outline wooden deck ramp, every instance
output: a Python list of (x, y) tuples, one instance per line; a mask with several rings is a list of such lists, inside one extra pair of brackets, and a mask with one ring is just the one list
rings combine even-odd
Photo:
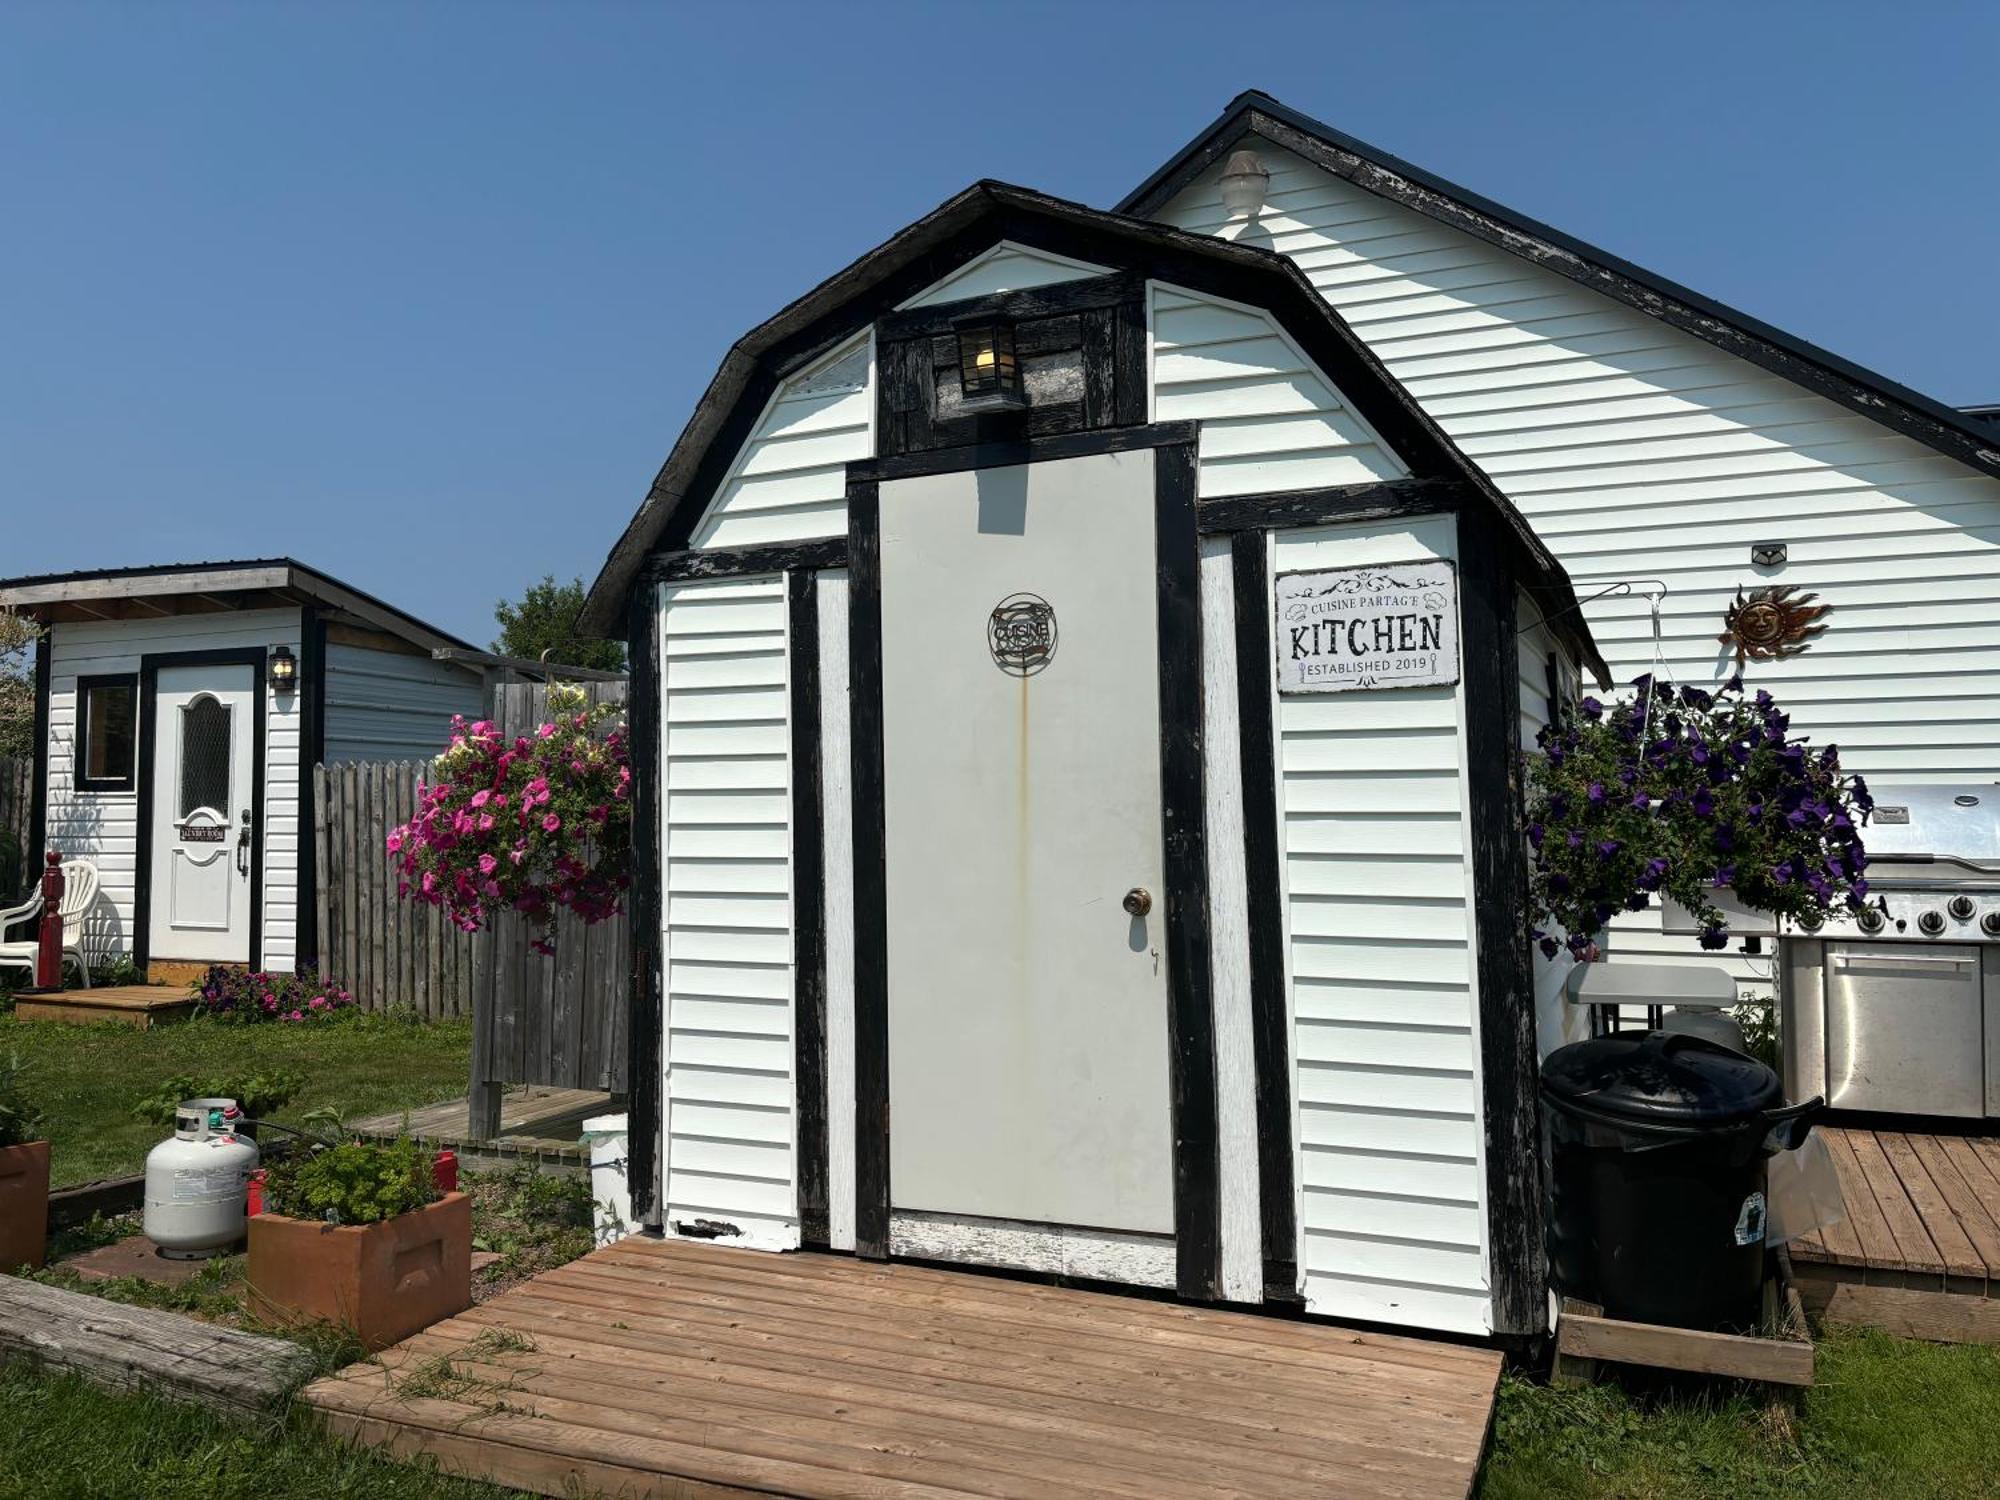
[(1492, 1351), (906, 1265), (882, 1265), (822, 1254), (777, 1255), (630, 1239), (525, 1284), (306, 1390), (303, 1397), (338, 1434), (406, 1456), (432, 1454), (445, 1469), (551, 1495), (895, 1497), (946, 1496), (1297, 1497), (1465, 1497), (1478, 1471), (1501, 1365)]

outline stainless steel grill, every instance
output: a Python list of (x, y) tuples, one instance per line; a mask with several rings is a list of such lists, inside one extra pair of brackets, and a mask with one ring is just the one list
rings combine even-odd
[(1788, 926), (1779, 934), (1780, 1012), (1787, 1089), (1793, 1098), (1822, 1092), (1835, 1109), (1965, 1118), (2000, 1117), (2000, 785), (1932, 785), (1881, 789), (1875, 813), (1863, 835), (1868, 857), (1869, 908), (1815, 928)]

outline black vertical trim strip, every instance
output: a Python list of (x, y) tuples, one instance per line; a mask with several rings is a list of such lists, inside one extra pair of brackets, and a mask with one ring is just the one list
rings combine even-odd
[(317, 831), (313, 770), (324, 760), (325, 672), (326, 623), (316, 605), (306, 605), (300, 610), (301, 650), (297, 688), (299, 723), (296, 940), (297, 964), (318, 965), (317, 878)]
[(1256, 1103), (1264, 1300), (1300, 1304), (1298, 1279), (1290, 1056), (1285, 988), (1283, 888), (1273, 699), (1270, 571), (1265, 533), (1237, 532), (1232, 538), (1238, 726), (1240, 739), (1251, 1010), (1256, 1078)]
[(890, 1153), (886, 871), (879, 523), (879, 485), (871, 480), (850, 480), (847, 491), (849, 526), (849, 644), (855, 981), (856, 1249), (864, 1257), (882, 1259), (889, 1254)]
[(1479, 512), (1461, 512), (1458, 533), (1463, 686), (1474, 909), (1494, 1333), (1539, 1336), (1547, 1329), (1547, 1278), (1542, 1239), (1543, 1191), (1540, 1171), (1535, 1010), (1526, 896), (1528, 869), (1519, 813), (1522, 800), (1516, 590), (1507, 549), (1490, 520)]
[(794, 1052), (797, 1113), (798, 1201), (802, 1241), (811, 1248), (829, 1244), (829, 1160), (826, 1026), (826, 952), (820, 696), (820, 661), (816, 572), (801, 570), (786, 574), (790, 658), (791, 866), (795, 984)]
[(634, 1221), (655, 1228), (661, 1223), (663, 1154), (659, 1144), (664, 1122), (661, 1106), (661, 930), (659, 900), (661, 861), (659, 813), (661, 790), (659, 715), (660, 675), (656, 649), (658, 587), (648, 582), (630, 590), (627, 601), (627, 642), (629, 669), (627, 740), (632, 779), (632, 877), (629, 920), (631, 1011), (628, 1033), (628, 1124), (627, 1179)]
[(1177, 1290), (1185, 1298), (1216, 1301), (1220, 1294), (1219, 1172), (1208, 905), (1199, 585), (1199, 545), (1195, 522), (1196, 458), (1192, 443), (1179, 443), (1155, 450), (1161, 764), (1166, 892), (1165, 937), (1168, 976), (1173, 1105)]
[(251, 903), (246, 961), (253, 969), (262, 966), (266, 824), (267, 729), (267, 646), (143, 654), (140, 666), (140, 713), (136, 811), (134, 916), (131, 949), (136, 965), (143, 970), (150, 961), (151, 861), (156, 788), (157, 674), (162, 667), (209, 665), (249, 665), (252, 669), (252, 780), (250, 885)]
[(34, 670), (35, 693), (34, 742), (32, 749), (33, 782), (29, 826), (30, 846), (23, 852), (23, 897), (36, 888), (45, 867), (48, 833), (48, 793), (52, 675), (51, 625), (42, 628), (35, 641)]

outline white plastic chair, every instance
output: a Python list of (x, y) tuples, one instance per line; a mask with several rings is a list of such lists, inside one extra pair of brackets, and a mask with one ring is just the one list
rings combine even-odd
[[(75, 859), (61, 864), (65, 885), (61, 909), (63, 928), (63, 960), (75, 962), (85, 989), (90, 987), (90, 971), (82, 949), (85, 920), (97, 900), (100, 876), (93, 862)], [(39, 947), (37, 938), (24, 941), (0, 942), (0, 968), (20, 968), (34, 974)], [(0, 909), (0, 937), (11, 927), (38, 917), (43, 903), (39, 888), (27, 903), (16, 908)]]

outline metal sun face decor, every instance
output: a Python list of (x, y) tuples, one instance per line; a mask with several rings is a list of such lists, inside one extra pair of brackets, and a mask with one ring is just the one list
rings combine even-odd
[(1722, 644), (1734, 644), (1739, 668), (1745, 661), (1780, 661), (1801, 654), (1826, 627), (1824, 617), (1831, 612), (1832, 605), (1814, 603), (1817, 593), (1800, 594), (1790, 585), (1760, 587), (1746, 595), (1741, 587), (1725, 614), (1725, 629), (1717, 638)]
[(1053, 657), (1057, 643), (1057, 624), (1053, 608), (1039, 596), (1026, 592), (1011, 594), (994, 607), (987, 624), (988, 645), (995, 663), (1009, 675), (1025, 678), (1040, 673)]

